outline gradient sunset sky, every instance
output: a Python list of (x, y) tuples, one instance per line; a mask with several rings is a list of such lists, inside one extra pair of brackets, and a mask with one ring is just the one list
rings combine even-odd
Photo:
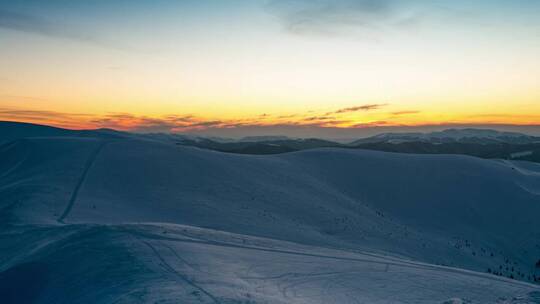
[(540, 1), (506, 0), (450, 1), (406, 0), (220, 0), (136, 1), (0, 0), (0, 120), (22, 121), (74, 128), (95, 128), (104, 127), (145, 132), (171, 131), (233, 136), (276, 133), (299, 136), (354, 134), (354, 130), (379, 130), (407, 126), (420, 128), (458, 126), (532, 126), (540, 123)]

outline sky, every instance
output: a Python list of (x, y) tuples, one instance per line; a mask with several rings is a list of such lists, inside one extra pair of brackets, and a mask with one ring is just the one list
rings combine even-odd
[(70, 128), (111, 128), (140, 132), (183, 132), (227, 136), (282, 134), (296, 136), (352, 137), (382, 130), (428, 130), (459, 126), (494, 127), (540, 133), (540, 1), (536, 0), (452, 0), (169, 0), (139, 1), (0, 0), (0, 120), (32, 122)]

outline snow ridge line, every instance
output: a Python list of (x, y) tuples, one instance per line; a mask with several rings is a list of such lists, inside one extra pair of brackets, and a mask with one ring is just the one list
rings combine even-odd
[(57, 222), (64, 224), (64, 219), (68, 216), (71, 211), (74, 204), (78, 196), (79, 191), (86, 178), (89, 171), (92, 166), (98, 155), (105, 145), (109, 143), (108, 141), (102, 141), (98, 146), (92, 153), (85, 164), (82, 175), (81, 175), (73, 192), (67, 206), (62, 214), (57, 220)]

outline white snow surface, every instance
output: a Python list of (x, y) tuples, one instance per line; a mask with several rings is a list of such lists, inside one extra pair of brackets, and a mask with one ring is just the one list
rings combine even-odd
[(3, 132), (0, 127), (0, 303), (540, 303), (540, 288), (531, 278), (540, 274), (535, 264), (540, 258), (540, 166), (532, 163), (490, 160), (454, 155), (417, 155), (341, 149), (321, 149), (267, 156), (235, 155), (152, 141), (100, 131), (81, 133), (49, 130), (42, 134), (32, 125), (30, 136), (25, 136), (25, 126), (18, 127), (16, 135)]

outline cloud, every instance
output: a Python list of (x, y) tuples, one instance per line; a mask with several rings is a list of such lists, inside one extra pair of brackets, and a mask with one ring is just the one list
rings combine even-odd
[(169, 115), (162, 117), (152, 117), (140, 116), (124, 113), (110, 113), (93, 119), (89, 122), (98, 127), (102, 127), (146, 133), (163, 132), (174, 132), (219, 126), (223, 124), (223, 122), (218, 120), (206, 120), (190, 115), (183, 115), (179, 116), (175, 115)]
[(225, 129), (278, 126), (311, 127), (315, 128), (328, 127), (343, 127), (355, 125), (354, 121), (339, 118), (339, 114), (361, 111), (373, 111), (385, 106), (387, 104), (367, 104), (354, 107), (340, 109), (326, 114), (311, 110), (302, 114), (298, 113), (283, 115), (261, 114), (238, 119), (210, 119), (189, 114), (181, 115), (170, 114), (157, 117), (152, 117), (127, 113), (107, 113), (98, 115), (65, 113), (52, 111), (31, 110), (16, 108), (0, 108), (0, 119), (48, 124), (68, 128), (83, 128), (87, 129), (106, 128), (145, 133), (168, 132), (193, 132), (211, 129)]
[(278, 18), (286, 30), (294, 34), (309, 35), (336, 35), (350, 33), (359, 33), (371, 35), (390, 28), (405, 26), (409, 24), (414, 24), (420, 15), (411, 8), (403, 6), (403, 1), (393, 0), (270, 0), (266, 6), (267, 10)]
[(352, 107), (340, 109), (334, 112), (327, 113), (330, 114), (340, 114), (353, 112), (364, 111), (371, 111), (379, 109), (388, 105), (389, 104), (367, 104), (365, 105)]
[(80, 126), (81, 122), (89, 118), (91, 116), (84, 114), (71, 114), (59, 112), (52, 111), (28, 110), (14, 109), (8, 108), (0, 108), (0, 120), (9, 120), (30, 122), (37, 123), (42, 123), (47, 124), (52, 122), (56, 126), (70, 128)]
[(391, 114), (395, 116), (410, 115), (417, 114), (421, 112), (419, 111), (407, 110), (409, 111), (400, 111), (392, 112)]
[(298, 114), (290, 114), (286, 115), (282, 115), (277, 117), (279, 119), (288, 119), (296, 117), (298, 117)]
[[(208, 119), (191, 115), (166, 115), (159, 117), (151, 117), (126, 113), (108, 113), (99, 115), (63, 113), (62, 112), (4, 108), (0, 108), (0, 120), (20, 121), (47, 124), (61, 127), (90, 129), (105, 128), (145, 133), (168, 132), (194, 132), (208, 130), (259, 127), (263, 128), (274, 126), (307, 127), (319, 128), (324, 127), (338, 127), (353, 124), (354, 122), (326, 115), (303, 117), (299, 115), (289, 115), (287, 119), (267, 119), (268, 115), (261, 117), (261, 115), (239, 119)], [(371, 108), (367, 104), (365, 108)]]
[(328, 116), (324, 115), (326, 116), (313, 116), (302, 119), (305, 121), (326, 121), (331, 120), (336, 118), (332, 116)]
[(9, 108), (1, 107), (0, 112), (0, 120), (28, 122), (74, 129), (88, 129), (107, 128), (144, 133), (168, 132), (231, 137), (240, 137), (254, 135), (262, 135), (281, 134), (298, 137), (341, 138), (352, 138), (386, 132), (403, 131), (428, 131), (441, 130), (452, 127), (477, 127), (501, 129), (540, 135), (540, 125), (536, 124), (524, 125), (518, 125), (487, 123), (467, 123), (445, 122), (417, 125), (407, 125), (397, 124), (391, 120), (384, 120), (360, 122), (352, 120), (336, 119), (330, 116), (308, 116), (294, 115), (291, 119), (277, 120), (262, 120), (256, 115), (251, 118), (221, 120), (207, 119), (193, 115), (167, 115), (160, 117), (151, 117), (135, 115), (127, 113), (108, 113), (101, 115), (95, 115), (80, 113), (65, 113), (53, 111), (46, 111)]
[(67, 120), (75, 118), (82, 118), (90, 116), (86, 114), (71, 114), (59, 112), (51, 111), (29, 110), (21, 110), (4, 108), (0, 108), (0, 117), (24, 118), (28, 119), (45, 120), (52, 118), (59, 119), (65, 119)]
[(123, 48), (115, 43), (108, 41), (101, 37), (70, 24), (62, 24), (39, 16), (0, 9), (0, 28), (12, 30), (56, 38), (66, 39), (96, 44), (102, 46), (123, 49)]

